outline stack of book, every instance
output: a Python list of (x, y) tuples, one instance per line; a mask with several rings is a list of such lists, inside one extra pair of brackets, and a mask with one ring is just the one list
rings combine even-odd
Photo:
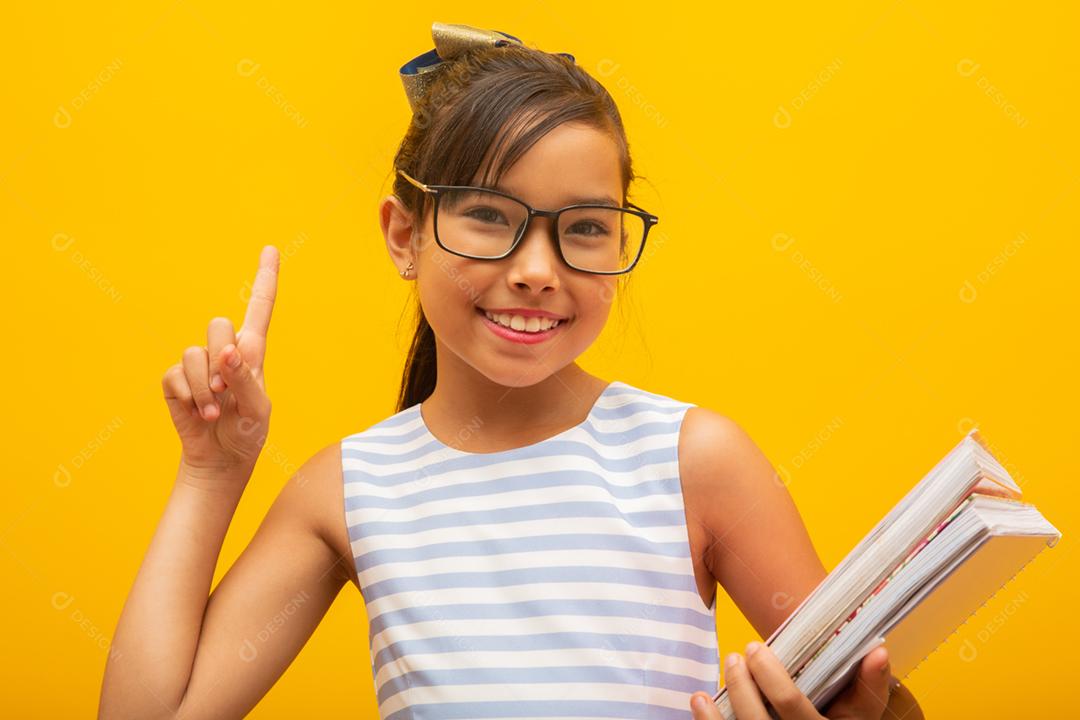
[[(1043, 549), (1054, 546), (1062, 534), (1032, 505), (1021, 501), (1021, 489), (994, 455), (977, 430), (973, 428), (840, 562), (765, 641), (791, 675), (797, 687), (822, 711), (857, 671), (861, 658), (884, 642), (889, 652), (892, 675), (901, 680)], [(735, 718), (725, 687), (712, 698), (726, 720)]]

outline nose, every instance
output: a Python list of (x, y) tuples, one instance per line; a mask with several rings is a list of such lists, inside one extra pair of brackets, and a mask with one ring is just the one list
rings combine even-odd
[(507, 279), (510, 284), (518, 288), (526, 287), (536, 292), (549, 288), (553, 290), (559, 287), (558, 271), (561, 261), (558, 252), (554, 218), (535, 216), (529, 222), (525, 234), (508, 259), (510, 264), (508, 270)]

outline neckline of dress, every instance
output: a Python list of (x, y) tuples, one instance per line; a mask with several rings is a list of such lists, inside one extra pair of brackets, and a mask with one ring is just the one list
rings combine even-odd
[(423, 416), (420, 403), (413, 405), (414, 411), (427, 439), (437, 447), (440, 452), (465, 457), (493, 457), (530, 449), (561, 438), (577, 431), (585, 426), (595, 415), (600, 406), (602, 400), (621, 382), (617, 380), (611, 380), (603, 389), (590, 408), (584, 420), (577, 424), (560, 432), (529, 444), (507, 449), (489, 452), (471, 452), (447, 445), (433, 434)]

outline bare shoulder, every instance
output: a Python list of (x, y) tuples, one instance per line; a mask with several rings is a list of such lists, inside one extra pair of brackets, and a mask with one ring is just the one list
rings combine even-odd
[(764, 453), (740, 422), (708, 408), (696, 406), (686, 410), (679, 440), (679, 466), (686, 498), (687, 514), (699, 536), (700, 558), (714, 579), (721, 584), (762, 636), (766, 637), (826, 573), (812, 545), (809, 535), (787, 488)]
[(746, 497), (747, 491), (737, 486), (762, 475), (762, 463), (769, 463), (746, 431), (734, 419), (708, 408), (695, 405), (687, 410), (681, 426), (678, 446), (679, 468), (691, 534), (702, 537), (697, 554), (716, 579), (715, 553), (722, 547), (721, 536), (733, 526), (739, 511), (739, 496)]
[(731, 470), (750, 462), (768, 462), (764, 455), (742, 426), (731, 418), (707, 407), (695, 406), (687, 409), (682, 425), (679, 442), (680, 470), (690, 474), (691, 479), (703, 481), (715, 480), (716, 472), (701, 472), (702, 469)]
[(686, 489), (698, 496), (714, 497), (723, 496), (725, 503), (709, 502), (706, 509), (712, 514), (738, 511), (738, 500), (757, 499), (779, 482), (769, 460), (744, 428), (732, 418), (706, 407), (694, 406), (687, 410), (682, 424), (679, 441), (680, 472)]
[(296, 472), (282, 491), (279, 500), (289, 511), (306, 520), (314, 533), (323, 541), (338, 559), (333, 571), (344, 580), (358, 585), (355, 567), (353, 563), (345, 520), (341, 447), (340, 440), (335, 440), (314, 453)]
[(718, 578), (713, 560), (720, 536), (719, 528), (723, 525), (723, 520), (715, 516), (714, 498), (723, 492), (719, 485), (727, 474), (717, 466), (717, 459), (723, 459), (728, 462), (737, 454), (730, 449), (738, 441), (732, 438), (740, 430), (735, 422), (725, 416), (702, 407), (692, 407), (687, 410), (680, 428), (678, 444), (678, 465), (684, 503), (690, 551), (699, 594), (705, 607), (711, 607), (715, 595)]

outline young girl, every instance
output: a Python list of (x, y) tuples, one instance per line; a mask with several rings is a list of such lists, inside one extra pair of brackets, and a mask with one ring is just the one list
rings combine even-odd
[[(436, 49), (401, 69), (414, 117), (395, 159), (394, 192), (380, 205), (380, 221), (390, 256), (405, 282), (416, 283), (420, 312), (395, 414), (316, 453), (287, 483), (244, 552), (208, 597), (223, 537), (266, 438), (271, 405), (263, 376), (266, 335), (276, 294), (278, 252), (264, 247), (243, 325), (236, 334), (227, 318), (210, 320), (206, 346), (189, 346), (161, 383), (183, 450), (171, 495), (121, 615), (103, 682), (101, 718), (229, 718), (246, 714), (287, 668), (346, 582), (358, 588), (366, 602), (375, 693), (381, 718), (720, 718), (711, 700), (721, 674), (714, 616), (717, 581), (765, 638), (826, 574), (791, 499), (764, 455), (736, 422), (708, 409), (588, 373), (576, 361), (604, 328), (618, 281), (639, 262), (654, 216), (626, 201), (633, 170), (621, 118), (611, 95), (569, 56), (530, 49), (506, 34), (435, 24)], [(767, 718), (766, 702), (785, 720), (821, 718), (767, 646), (754, 642), (725, 662), (725, 680), (739, 720)], [(903, 685), (890, 693), (886, 651), (868, 653), (853, 681), (826, 710), (829, 718), (922, 717)]]

